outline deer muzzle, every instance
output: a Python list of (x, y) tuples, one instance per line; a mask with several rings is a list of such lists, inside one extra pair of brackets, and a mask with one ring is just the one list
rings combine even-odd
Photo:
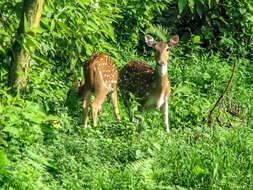
[(159, 60), (158, 62), (157, 60), (157, 65), (162, 66), (166, 65), (166, 62), (165, 62), (161, 60)]

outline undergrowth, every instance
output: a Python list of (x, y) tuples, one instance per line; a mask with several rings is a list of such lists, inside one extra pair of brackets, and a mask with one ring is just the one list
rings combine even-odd
[[(172, 94), (169, 100), (169, 120), (172, 131), (168, 136), (159, 110), (145, 113), (144, 128), (140, 131), (136, 130), (140, 125), (137, 118), (132, 121), (119, 95), (122, 123), (118, 123), (112, 112), (113, 108), (109, 98), (104, 102), (102, 111), (99, 116), (99, 125), (95, 128), (91, 126), (84, 128), (81, 124), (81, 99), (77, 100), (74, 94), (68, 92), (72, 87), (72, 78), (66, 79), (64, 74), (54, 71), (53, 66), (48, 65), (41, 70), (35, 64), (29, 80), (31, 84), (24, 95), (11, 96), (6, 88), (2, 85), (0, 107), (1, 114), (0, 119), (0, 185), (1, 189), (135, 189), (253, 189), (253, 162), (252, 83), (250, 76), (251, 69), (247, 66), (247, 60), (240, 60), (233, 84), (225, 103), (237, 109), (240, 116), (228, 115), (234, 126), (234, 130), (227, 125), (227, 115), (221, 113), (223, 127), (216, 122), (214, 127), (210, 128), (205, 121), (208, 112), (224, 88), (231, 73), (232, 64), (230, 60), (222, 58), (218, 55), (208, 54), (186, 56), (183, 60), (174, 56), (169, 61), (168, 71), (172, 87)], [(131, 109), (136, 110), (136, 116), (141, 115), (137, 110), (134, 102)], [(123, 58), (120, 67), (130, 60)], [(132, 55), (133, 59), (141, 59)], [(149, 63), (154, 64), (151, 58)], [(2, 73), (5, 69), (1, 67)], [(220, 113), (218, 108), (216, 114)]]
[[(165, 0), (161, 1), (147, 0), (143, 1), (135, 0), (80, 0), (44, 1), (44, 7), (39, 27), (32, 30), (37, 34), (23, 33), (19, 42), (19, 23), (23, 16), (23, 0), (0, 0), (0, 185), (0, 189), (8, 190), (15, 189), (25, 190), (48, 189), (169, 189), (177, 190), (188, 189), (253, 189), (253, 105), (252, 22), (253, 1), (247, 0), (226, 1), (212, 0), (205, 1), (195, 0)], [(138, 110), (135, 98), (131, 99), (130, 108), (124, 105), (119, 91), (120, 124), (114, 116), (112, 103), (107, 98), (99, 115), (97, 127), (84, 128), (81, 121), (82, 109), (82, 98), (77, 98), (73, 90), (73, 79), (82, 77), (82, 66), (91, 54), (99, 51), (111, 55), (119, 70), (131, 60), (144, 60), (154, 66), (154, 56), (144, 42), (144, 34), (152, 34), (156, 40), (165, 40), (176, 34), (180, 36), (180, 42), (170, 53), (168, 72), (172, 88), (169, 100), (169, 119), (171, 134), (167, 135), (161, 113), (157, 111), (146, 112), (143, 126), (138, 120), (143, 116)], [(29, 69), (28, 84), (24, 92), (11, 95), (8, 83), (9, 70), (14, 52), (13, 46), (18, 42), (32, 58)], [(232, 84), (222, 103), (213, 112), (214, 125), (210, 128), (207, 123), (208, 114), (226, 86), (231, 75), (233, 64), (235, 57), (238, 61)], [(128, 111), (136, 113), (132, 119)], [(89, 124), (91, 124), (91, 115), (89, 111)]]

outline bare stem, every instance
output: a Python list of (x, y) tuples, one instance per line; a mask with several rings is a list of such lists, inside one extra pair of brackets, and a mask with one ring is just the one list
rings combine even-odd
[(227, 85), (224, 91), (220, 96), (218, 100), (216, 101), (215, 105), (210, 111), (208, 117), (208, 125), (211, 126), (212, 126), (213, 122), (212, 117), (213, 112), (218, 105), (219, 105), (221, 101), (223, 101), (225, 96), (228, 91), (228, 90), (230, 87), (234, 76), (235, 70), (237, 63), (238, 60), (236, 59), (235, 58), (234, 63), (232, 73), (229, 80)]

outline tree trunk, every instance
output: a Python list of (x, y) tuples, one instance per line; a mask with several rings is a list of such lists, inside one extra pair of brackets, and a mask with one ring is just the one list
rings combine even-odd
[[(25, 88), (27, 84), (27, 80), (29, 68), (30, 56), (25, 50), (22, 45), (22, 37), (20, 36), (24, 36), (27, 34), (33, 35), (35, 38), (35, 34), (31, 32), (31, 29), (39, 26), (40, 21), (43, 8), (44, 0), (24, 0), (24, 5), (22, 18), (19, 26), (18, 33), (16, 41), (13, 46), (12, 51), (12, 58), (11, 67), (9, 73), (9, 81), (12, 88), (14, 90), (18, 89), (21, 90)], [(31, 46), (26, 49), (32, 50)]]

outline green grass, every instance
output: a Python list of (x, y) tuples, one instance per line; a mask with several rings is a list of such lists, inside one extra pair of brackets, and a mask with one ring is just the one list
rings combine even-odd
[[(205, 54), (201, 56), (194, 55), (183, 60), (176, 58), (170, 60), (169, 69), (169, 77), (173, 88), (169, 103), (170, 107), (169, 119), (172, 130), (168, 136), (159, 110), (145, 114), (144, 129), (139, 132), (135, 130), (139, 125), (138, 120), (131, 121), (119, 96), (122, 124), (118, 123), (113, 113), (112, 105), (108, 97), (103, 106), (102, 112), (99, 116), (99, 125), (95, 128), (91, 126), (85, 129), (81, 125), (81, 99), (75, 105), (74, 99), (67, 101), (67, 93), (72, 85), (71, 80), (66, 80), (61, 73), (49, 76), (46, 72), (52, 72), (49, 64), (43, 71), (34, 69), (31, 75), (31, 87), (25, 96), (25, 100), (19, 97), (14, 97), (6, 93), (5, 87), (1, 92), (0, 115), (0, 189), (133, 189), (253, 189), (253, 134), (252, 111), (252, 103), (253, 95), (250, 71), (246, 65), (248, 60), (240, 60), (233, 84), (225, 100), (226, 106), (230, 103), (240, 108), (239, 112), (244, 117), (240, 118), (229, 116), (235, 128), (227, 128), (227, 119), (225, 114), (220, 114), (223, 124), (222, 128), (216, 122), (214, 128), (210, 128), (203, 120), (226, 85), (233, 65), (227, 60), (211, 54)], [(215, 116), (220, 112), (216, 109)], [(122, 60), (122, 65), (127, 61)], [(53, 123), (52, 119), (59, 122)], [(133, 103), (132, 109), (136, 108)]]
[(10, 162), (5, 169), (7, 172), (3, 174), (2, 178), (5, 182), (4, 188), (32, 189), (36, 188), (61, 189), (78, 189), (82, 188), (101, 189), (174, 189), (182, 187), (196, 189), (252, 189), (252, 180), (253, 162), (252, 158), (253, 136), (253, 130), (248, 127), (240, 127), (235, 130), (224, 128), (219, 128), (215, 131), (209, 128), (202, 126), (195, 127), (194, 129), (173, 129), (170, 135), (167, 135), (163, 128), (160, 127), (148, 128), (139, 134), (131, 129), (124, 126), (113, 126), (112, 122), (111, 125), (104, 128), (90, 129), (63, 130), (53, 131), (58, 135), (53, 135), (39, 144), (35, 144), (19, 151), (20, 156), (15, 155), (14, 152), (8, 152), (10, 156), (9, 158)]

